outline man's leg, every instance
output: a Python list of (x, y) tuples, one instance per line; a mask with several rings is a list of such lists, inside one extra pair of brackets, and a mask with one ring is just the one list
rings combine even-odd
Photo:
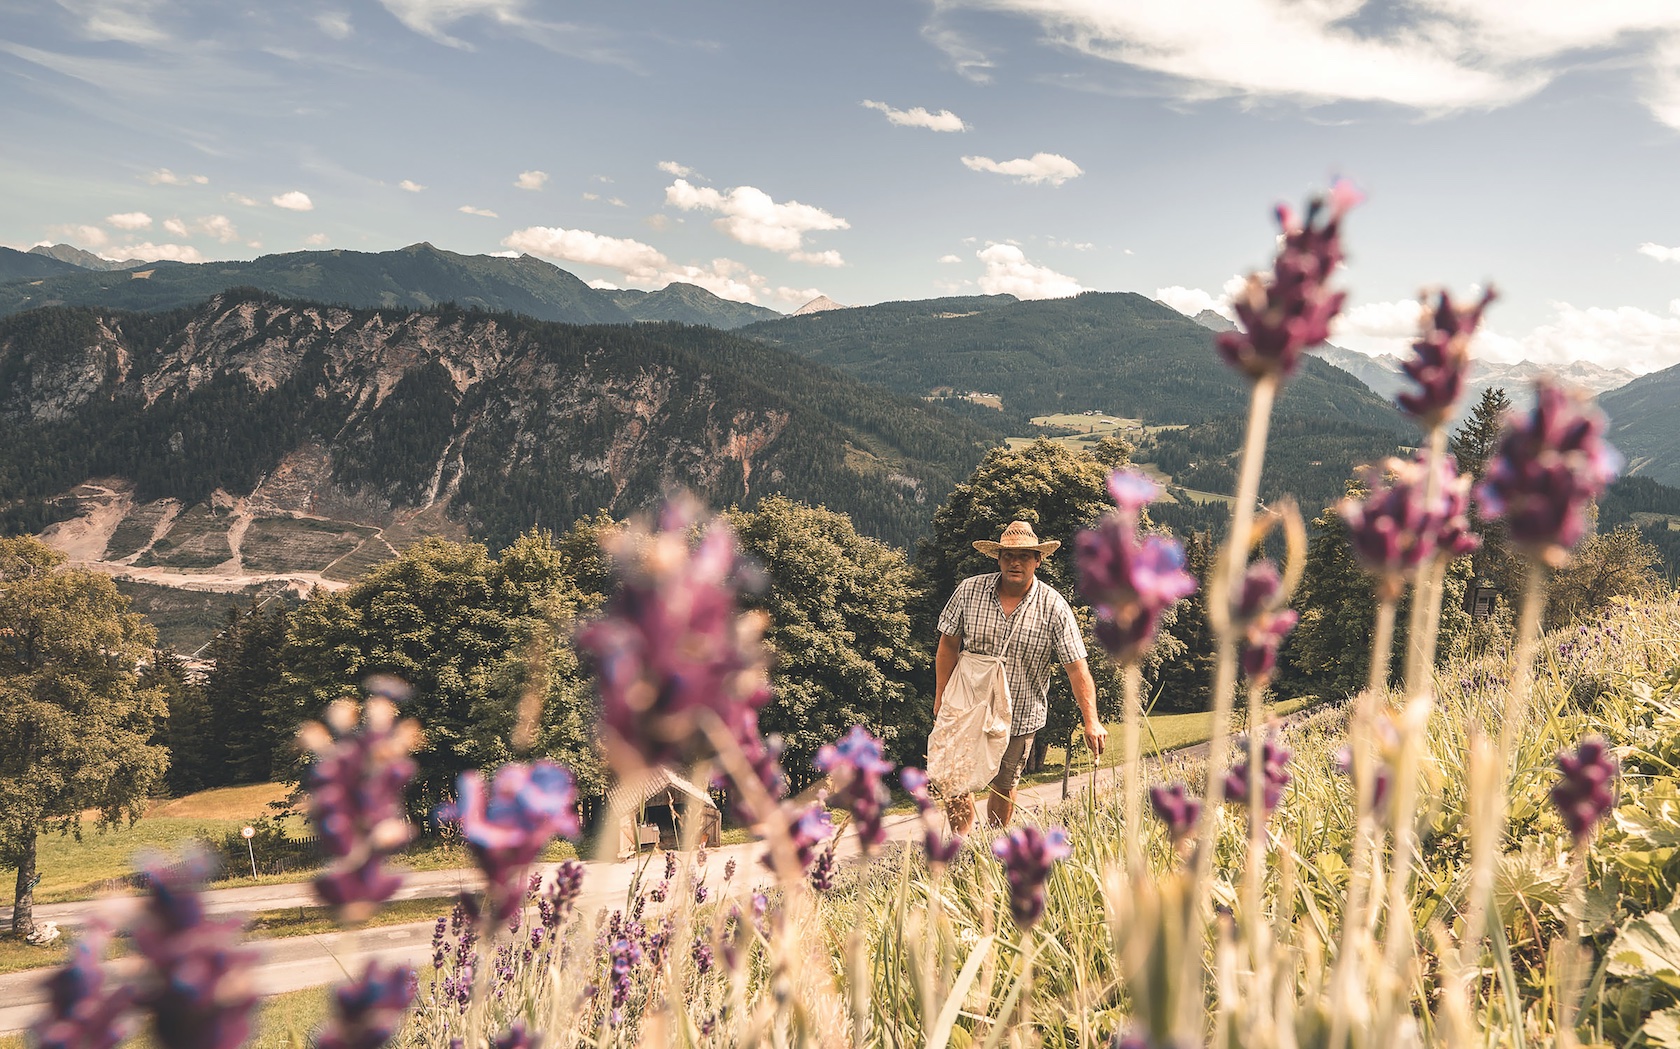
[(988, 820), (991, 826), (1000, 828), (1006, 826), (1012, 817), (1016, 788), (1036, 733), (1029, 733), (1011, 738), (1003, 756), (998, 772), (990, 784), (987, 797)]

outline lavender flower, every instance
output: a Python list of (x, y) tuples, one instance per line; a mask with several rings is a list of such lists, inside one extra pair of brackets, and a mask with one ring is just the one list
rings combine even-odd
[(232, 1049), (248, 1040), (251, 1030), (251, 1015), (257, 996), (250, 976), (258, 954), (239, 946), (240, 921), (236, 918), (212, 919), (207, 916), (199, 890), (211, 869), (210, 859), (199, 851), (168, 867), (155, 861), (145, 867), (148, 894), (129, 930), (136, 953), (144, 960), (146, 971), (138, 988), (137, 1003), (151, 1014), (157, 1041), (174, 1049)]
[(924, 770), (912, 767), (901, 768), (899, 775), (900, 781), (915, 802), (924, 828), (924, 853), (930, 870), (937, 872), (954, 860), (966, 843), (961, 836), (954, 835), (947, 839), (942, 835), (937, 822), (937, 806), (929, 793), (927, 775)]
[(41, 1049), (112, 1049), (129, 1034), (125, 1017), (134, 999), (134, 988), (111, 981), (101, 962), (108, 940), (108, 930), (96, 924), (89, 926), (71, 946), (68, 960), (46, 982), (49, 998), (49, 1011), (33, 1028), (34, 1044)]
[(1391, 457), (1365, 471), (1370, 491), (1364, 499), (1345, 497), (1337, 508), (1347, 526), (1354, 555), (1377, 579), (1379, 597), (1385, 600), (1397, 599), (1419, 568), (1439, 553), (1453, 558), (1474, 549), (1478, 541), (1470, 529), (1466, 514), (1469, 478), (1458, 475), (1455, 462), (1449, 455), (1441, 461), (1436, 500), (1432, 505), (1428, 498), (1428, 459), (1423, 453), (1410, 461)]
[(1191, 794), (1185, 784), (1178, 782), (1167, 784), (1158, 784), (1151, 787), (1149, 792), (1151, 807), (1156, 816), (1166, 824), (1170, 840), (1176, 846), (1189, 839), (1193, 834), (1201, 812), (1201, 801)]
[[(832, 820), (824, 805), (819, 802), (797, 811), (784, 806), (778, 817), (788, 821), (788, 832), (792, 839), (798, 865), (801, 872), (809, 872), (816, 859), (817, 846), (828, 840), (833, 831)], [(774, 869), (774, 863), (768, 853), (763, 860), (765, 866)]]
[(1436, 309), (1426, 315), (1422, 336), (1413, 346), (1415, 357), (1403, 364), (1404, 372), (1421, 387), (1417, 392), (1401, 392), (1396, 399), (1402, 409), (1419, 420), (1427, 430), (1447, 422), (1461, 396), (1470, 361), (1469, 345), (1486, 308), (1496, 297), (1495, 291), (1489, 287), (1476, 305), (1468, 308), (1455, 307), (1446, 291), (1441, 291)]
[(1594, 736), (1581, 740), (1574, 753), (1559, 752), (1555, 760), (1562, 776), (1549, 795), (1578, 847), (1589, 839), (1596, 824), (1613, 808), (1615, 800), (1614, 789), (1619, 772), (1619, 763), (1602, 738)]
[(494, 1049), (529, 1049), (536, 1044), (534, 1037), (523, 1021), (516, 1020), (504, 1034), (494, 1037), (493, 1042)]
[(396, 720), (396, 707), (390, 696), (407, 696), (407, 687), (389, 676), (374, 676), (366, 683), (373, 695), (359, 712), (355, 704), (341, 700), (330, 705), (321, 722), (308, 722), (299, 730), (299, 741), (316, 759), (304, 772), (303, 783), (309, 795), (309, 818), (318, 830), (324, 850), (335, 862), (313, 881), (317, 896), (347, 922), (362, 922), (401, 886), (401, 877), (384, 869), (383, 860), (409, 843), (413, 829), (404, 816), (402, 793), (417, 768), (409, 756), (420, 735), (414, 719)]
[(1079, 589), (1096, 610), (1095, 634), (1114, 658), (1122, 663), (1137, 661), (1152, 644), (1163, 613), (1175, 602), (1196, 590), (1196, 580), (1184, 570), (1183, 548), (1176, 540), (1160, 535), (1139, 536), (1140, 511), (1158, 491), (1154, 483), (1140, 473), (1116, 470), (1109, 478), (1108, 487), (1117, 509), (1104, 516), (1095, 528), (1082, 531), (1075, 538)]
[(776, 792), (781, 772), (760, 739), (756, 712), (769, 698), (762, 633), (768, 620), (762, 614), (738, 615), (737, 594), (759, 578), (737, 553), (732, 531), (722, 522), (710, 523), (696, 547), (688, 540), (697, 515), (686, 501), (667, 504), (657, 532), (637, 527), (614, 532), (602, 540), (620, 584), (603, 617), (579, 633), (578, 644), (593, 657), (603, 703), (602, 722), (615, 765), (673, 765), (687, 762), (706, 753), (700, 715), (714, 715), (748, 755), (765, 786)]
[(1248, 565), (1241, 585), (1234, 617), (1245, 631), (1240, 665), (1250, 680), (1262, 684), (1270, 679), (1276, 667), (1278, 650), (1283, 639), (1299, 621), (1299, 614), (1293, 609), (1277, 607), (1281, 600), (1281, 578), (1277, 566), (1271, 560), (1261, 560)]
[(642, 950), (636, 940), (621, 938), (613, 943), (611, 950), (611, 1005), (610, 1024), (617, 1027), (623, 1020), (623, 1008), (627, 1004), (632, 988), (632, 971), (642, 962)]
[(1604, 440), (1605, 418), (1587, 399), (1544, 378), (1536, 382), (1536, 404), (1529, 417), (1508, 419), (1495, 456), (1475, 494), (1486, 517), (1505, 519), (1512, 543), (1531, 557), (1556, 566), (1567, 561), (1568, 553), (1587, 532), (1586, 508), (1616, 476), (1623, 462), (1618, 452)]
[(856, 725), (840, 742), (820, 747), (814, 761), (815, 770), (828, 774), (835, 788), (829, 800), (851, 813), (861, 847), (867, 856), (886, 838), (882, 817), (891, 794), (881, 777), (894, 768), (883, 756), (883, 744), (860, 725)]
[(1045, 908), (1044, 886), (1054, 863), (1072, 854), (1066, 830), (1058, 827), (1045, 830), (1029, 826), (1019, 828), (995, 840), (992, 853), (1003, 863), (1011, 891), (1011, 913), (1017, 925), (1024, 929), (1031, 928), (1041, 917)]
[(1233, 304), (1241, 330), (1219, 334), (1216, 346), (1226, 362), (1256, 380), (1268, 376), (1286, 378), (1295, 370), (1304, 351), (1327, 340), (1331, 320), (1340, 312), (1346, 293), (1328, 289), (1330, 277), (1343, 258), (1340, 237), (1340, 221), (1361, 197), (1349, 183), (1338, 180), (1332, 187), (1328, 203), (1321, 197), (1310, 200), (1304, 222), (1298, 222), (1289, 207), (1280, 204), (1275, 211), (1284, 239), (1268, 279), (1253, 273)]
[(737, 868), (737, 862), (734, 857), (730, 857), (725, 863), (723, 877), (726, 882), (730, 881), (733, 877)]
[(832, 888), (836, 866), (835, 841), (831, 840), (826, 847), (820, 850), (811, 866), (808, 878), (813, 888), (820, 892), (826, 892)]
[(697, 971), (702, 975), (708, 973), (714, 965), (714, 953), (712, 947), (707, 938), (701, 935), (696, 935), (691, 950), (691, 955)]
[(511, 763), (497, 770), (487, 797), (482, 774), (473, 769), (458, 777), (456, 804), (444, 806), (439, 814), (442, 819), (458, 819), (469, 851), (486, 877), (490, 922), (506, 922), (522, 904), (525, 871), (556, 835), (574, 837), (580, 832), (575, 812), (576, 796), (571, 775), (559, 766), (545, 760), (531, 764)]
[[(1262, 741), (1260, 753), (1261, 761), (1262, 817), (1269, 816), (1280, 803), (1284, 790), (1293, 779), (1286, 767), (1292, 754), (1281, 745), (1274, 733), (1268, 732)], [(1243, 804), (1249, 803), (1249, 758), (1252, 750), (1247, 737), (1242, 737), (1235, 743), (1235, 751), (1243, 757), (1231, 766), (1225, 778), (1225, 798)]]
[(388, 1043), (402, 1023), (415, 991), (415, 970), (405, 965), (382, 967), (377, 960), (370, 962), (359, 980), (337, 987), (334, 996), (334, 1016), (316, 1042), (318, 1049), (378, 1049)]

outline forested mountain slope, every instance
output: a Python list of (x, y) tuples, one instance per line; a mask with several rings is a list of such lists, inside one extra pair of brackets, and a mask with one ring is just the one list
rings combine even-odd
[(169, 497), (190, 508), (220, 492), (240, 498), (261, 488), (286, 509), (355, 519), (436, 506), (474, 535), (500, 544), (534, 523), (558, 529), (602, 508), (622, 516), (684, 486), (715, 506), (747, 504), (774, 493), (848, 512), (861, 531), (904, 545), (924, 531), (933, 509), (1002, 434), (919, 401), (898, 398), (786, 353), (711, 329), (656, 324), (582, 327), (462, 310), (352, 309), (279, 299), (240, 289), (193, 308), (150, 314), (67, 307), (30, 311), (0, 323), (0, 508), (54, 496), (90, 478), (126, 478), (141, 504)]
[(1609, 436), (1613, 444), (1628, 458), (1628, 473), (1647, 476), (1668, 485), (1680, 485), (1680, 364), (1660, 371), (1644, 375), (1619, 388), (1600, 395), (1599, 402), (1610, 418)]

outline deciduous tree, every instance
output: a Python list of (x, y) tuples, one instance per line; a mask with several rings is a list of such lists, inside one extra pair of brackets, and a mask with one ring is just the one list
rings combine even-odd
[(167, 710), (161, 690), (139, 688), (137, 669), (156, 637), (105, 575), (63, 568), (64, 557), (34, 538), (0, 538), (0, 866), (16, 869), (16, 892), (11, 929), (21, 937), (33, 930), (32, 908), (39, 834), (48, 829), (80, 834), (82, 812), (97, 809), (101, 825), (140, 817), (147, 797), (160, 785), (167, 766), (166, 748), (151, 742)]

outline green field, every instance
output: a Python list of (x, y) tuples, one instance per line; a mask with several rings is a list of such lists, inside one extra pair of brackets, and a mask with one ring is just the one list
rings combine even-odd
[(182, 512), (176, 519), (165, 536), (157, 540), (146, 554), (136, 561), (138, 566), (162, 566), (185, 569), (198, 569), (214, 567), (230, 559), (232, 552), (227, 539), (228, 519), (206, 504), (200, 502)]

